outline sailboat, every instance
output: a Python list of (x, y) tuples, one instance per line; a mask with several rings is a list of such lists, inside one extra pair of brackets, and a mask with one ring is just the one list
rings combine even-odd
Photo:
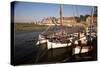
[[(60, 54), (64, 54), (64, 52), (66, 56), (64, 57), (71, 57), (76, 54), (76, 55), (79, 54), (83, 53), (87, 53), (92, 50), (93, 47), (91, 45), (87, 45), (88, 39), (87, 41), (87, 36), (83, 33), (81, 32), (68, 34), (68, 30), (67, 32), (65, 28), (64, 29), (63, 20), (63, 6), (61, 3), (60, 8), (60, 25), (58, 26), (59, 28), (58, 29), (60, 30), (48, 31), (44, 32), (40, 34), (39, 35), (38, 40), (36, 45), (40, 48), (48, 51), (48, 52), (52, 52), (52, 54), (53, 56), (51, 57), (56, 57), (60, 55)], [(49, 54), (51, 53), (47, 53)]]
[(39, 35), (39, 36), (37, 44), (38, 45), (45, 43), (47, 44), (47, 49), (56, 48), (64, 47), (71, 46), (72, 42), (71, 44), (73, 38), (69, 37), (70, 36), (72, 35), (68, 35), (66, 31), (64, 30), (63, 25), (63, 16), (62, 15), (63, 11), (62, 13), (63, 5), (60, 5), (60, 24), (59, 28), (60, 26), (59, 30), (55, 31), (51, 34), (44, 36), (46, 35), (40, 34)]

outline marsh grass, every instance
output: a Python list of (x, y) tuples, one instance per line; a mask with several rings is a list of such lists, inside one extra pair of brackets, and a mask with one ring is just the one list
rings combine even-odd
[(15, 23), (14, 26), (14, 30), (17, 31), (31, 31), (41, 29), (45, 29), (49, 26), (44, 25), (40, 25), (32, 23)]

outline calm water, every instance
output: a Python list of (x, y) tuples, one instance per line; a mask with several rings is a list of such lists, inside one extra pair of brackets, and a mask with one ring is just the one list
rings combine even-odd
[(15, 52), (14, 55), (15, 53), (14, 59), (15, 57), (15, 63), (17, 64), (21, 64), (30, 63), (34, 62), (35, 59), (34, 58), (36, 57), (36, 53), (37, 53), (39, 49), (37, 48), (36, 44), (38, 37), (38, 35), (43, 31), (41, 30), (37, 31), (39, 30), (35, 31), (19, 31), (15, 32), (15, 37), (14, 35), (15, 40), (14, 38), (15, 43), (14, 48)]
[[(40, 49), (38, 49), (37, 45), (36, 47), (36, 43), (38, 39), (38, 35), (44, 31), (42, 30), (35, 30), (33, 31), (18, 31), (13, 34), (15, 34), (14, 39), (15, 37), (14, 41), (15, 43), (14, 48), (15, 52), (14, 55), (15, 53), (14, 59), (15, 57), (15, 63), (18, 64), (33, 64), (35, 60), (36, 56), (39, 50), (40, 52)], [(78, 31), (79, 29), (79, 27), (76, 27), (70, 28), (69, 27), (65, 29), (68, 31), (70, 32), (68, 33), (73, 33)]]

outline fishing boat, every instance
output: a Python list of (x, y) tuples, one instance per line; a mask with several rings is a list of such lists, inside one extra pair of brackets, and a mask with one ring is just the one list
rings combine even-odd
[[(87, 32), (83, 33), (85, 32), (80, 32), (80, 31), (76, 33), (77, 32), (73, 33), (68, 33), (68, 32), (63, 24), (63, 12), (62, 8), (63, 10), (63, 6), (61, 3), (60, 8), (60, 25), (57, 26), (59, 27), (59, 28), (55, 30), (53, 29), (55, 31), (48, 31), (48, 29), (44, 32), (43, 32), (40, 34), (39, 35), (38, 40), (36, 45), (40, 48), (44, 50), (43, 54), (42, 55), (42, 60), (43, 62), (43, 57), (46, 57), (47, 56), (47, 60), (49, 61), (53, 61), (57, 62), (59, 59), (59, 61), (64, 60), (62, 61), (67, 61), (72, 57), (76, 55), (82, 54), (80, 55), (85, 54), (87, 56), (89, 53), (90, 52), (93, 50), (93, 46), (89, 43), (92, 42), (92, 39), (90, 35), (89, 34), (90, 38), (88, 37), (89, 31), (87, 35)], [(73, 27), (71, 24), (69, 28), (72, 27)], [(57, 25), (55, 25), (55, 29), (56, 27)], [(39, 61), (39, 56), (38, 59)], [(46, 53), (46, 56), (45, 55)], [(66, 58), (68, 59), (65, 59)]]

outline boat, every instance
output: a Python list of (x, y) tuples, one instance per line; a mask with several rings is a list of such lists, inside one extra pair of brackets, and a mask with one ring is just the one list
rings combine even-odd
[[(59, 30), (49, 31), (44, 32), (40, 34), (39, 35), (38, 40), (36, 45), (40, 48), (44, 50), (44, 52), (43, 52), (44, 54), (42, 54), (42, 61), (44, 60), (43, 57), (46, 57), (47, 56), (46, 62), (47, 61), (53, 62), (51, 61), (57, 62), (59, 59), (59, 61), (63, 60), (64, 62), (66, 61), (73, 60), (69, 58), (72, 58), (74, 56), (76, 59), (75, 55), (76, 57), (76, 55), (85, 54), (85, 56), (88, 56), (88, 53), (90, 56), (89, 51), (90, 53), (93, 49), (93, 46), (89, 43), (92, 42), (92, 39), (90, 35), (89, 34), (88, 36), (89, 32), (84, 32), (86, 33), (82, 32), (72, 33), (68, 33), (68, 31), (66, 31), (65, 27), (64, 29), (62, 12), (63, 6), (61, 3), (60, 8), (60, 25), (58, 25), (59, 29), (58, 27)], [(70, 25), (69, 28), (74, 26)], [(38, 60), (39, 62), (39, 58), (38, 56)], [(88, 37), (89, 35), (90, 37), (90, 38)], [(64, 59), (67, 58), (67, 60)], [(46, 53), (46, 56), (45, 55)]]

